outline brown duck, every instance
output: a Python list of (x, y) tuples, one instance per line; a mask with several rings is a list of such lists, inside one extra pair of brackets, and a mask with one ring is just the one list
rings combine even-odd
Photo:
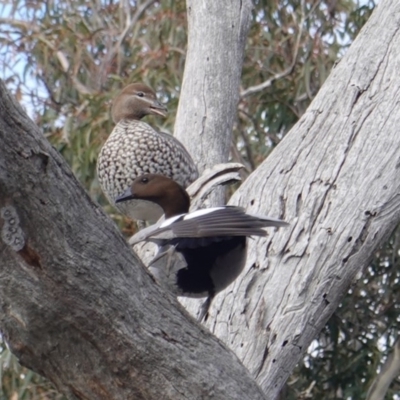
[(140, 119), (150, 114), (164, 116), (167, 112), (167, 108), (157, 100), (155, 91), (140, 82), (126, 86), (115, 100), (112, 107), (112, 117), (116, 125), (100, 152), (97, 163), (97, 173), (100, 186), (111, 204), (115, 206), (124, 214), (135, 220), (148, 220), (154, 222), (163, 214), (162, 209), (158, 204), (144, 200), (134, 200), (120, 204), (115, 203), (116, 198), (129, 188), (136, 177), (148, 173), (160, 174), (172, 179), (184, 187), (186, 187), (198, 177), (198, 171), (190, 155), (181, 143), (171, 135), (157, 131)]
[(200, 313), (199, 320), (203, 319), (206, 314), (214, 296), (233, 282), (243, 270), (246, 260), (247, 236), (266, 236), (267, 232), (262, 228), (269, 227), (284, 227), (289, 225), (282, 220), (248, 214), (242, 208), (233, 206), (226, 206), (204, 209), (189, 213), (190, 199), (183, 187), (170, 179), (163, 176), (152, 174), (146, 174), (135, 179), (130, 187), (122, 195), (117, 198), (117, 203), (139, 199), (153, 202), (162, 208), (166, 219), (139, 232), (130, 240), (131, 245), (142, 241), (150, 241), (158, 244), (159, 250), (154, 260), (149, 264), (149, 269), (160, 284), (179, 296), (196, 297), (207, 297)]

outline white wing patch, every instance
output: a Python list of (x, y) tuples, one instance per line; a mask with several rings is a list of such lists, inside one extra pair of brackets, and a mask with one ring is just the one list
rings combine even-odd
[(183, 219), (185, 220), (189, 220), (195, 218), (205, 215), (209, 214), (218, 210), (221, 210), (227, 208), (225, 207), (213, 207), (215, 208), (210, 208), (198, 210), (191, 213), (190, 214), (186, 214)]
[(164, 228), (169, 226), (186, 214), (182, 214), (169, 218), (160, 224), (159, 228)]

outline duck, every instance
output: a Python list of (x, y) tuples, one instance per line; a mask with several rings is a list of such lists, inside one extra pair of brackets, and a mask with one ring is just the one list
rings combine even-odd
[(167, 107), (158, 100), (154, 91), (144, 83), (134, 83), (127, 86), (118, 94), (113, 102), (111, 112), (113, 121), (116, 125), (101, 149), (97, 161), (97, 175), (100, 186), (108, 201), (122, 213), (134, 220), (156, 222), (164, 213), (158, 204), (144, 200), (133, 200), (120, 204), (116, 204), (116, 198), (120, 195), (131, 185), (135, 178), (147, 173), (154, 173), (166, 176), (177, 182), (185, 188), (198, 178), (198, 170), (192, 158), (181, 142), (169, 134), (157, 131), (141, 119), (148, 115), (155, 115), (165, 117), (167, 113)]
[(239, 275), (245, 266), (247, 245), (247, 236), (267, 236), (266, 227), (285, 227), (289, 224), (283, 220), (249, 214), (241, 207), (228, 205), (189, 212), (190, 204), (189, 196), (183, 187), (171, 179), (157, 174), (145, 174), (136, 178), (128, 189), (116, 199), (117, 203), (139, 199), (154, 202), (163, 209), (164, 218), (134, 235), (129, 242), (133, 245), (145, 241), (154, 242), (158, 247), (158, 252), (148, 267), (159, 284), (178, 296), (198, 298), (206, 297), (207, 299), (201, 307), (198, 320), (207, 319), (208, 311), (214, 297), (233, 282)]

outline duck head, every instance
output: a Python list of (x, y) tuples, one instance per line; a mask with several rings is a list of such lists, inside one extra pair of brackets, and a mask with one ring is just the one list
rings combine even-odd
[(164, 116), (165, 117), (167, 113), (167, 108), (161, 103), (157, 99), (155, 92), (149, 87), (141, 83), (136, 83), (126, 86), (115, 99), (112, 106), (112, 112), (111, 110), (113, 121), (116, 123), (123, 119), (130, 119), (139, 120), (145, 116), (151, 114)]
[(190, 203), (190, 198), (184, 188), (172, 180), (164, 176), (156, 174), (146, 174), (138, 177), (134, 180), (130, 188), (129, 188), (121, 195), (116, 198), (116, 203), (134, 199), (151, 201), (159, 205), (163, 209), (166, 219), (177, 215), (186, 213), (189, 211)]

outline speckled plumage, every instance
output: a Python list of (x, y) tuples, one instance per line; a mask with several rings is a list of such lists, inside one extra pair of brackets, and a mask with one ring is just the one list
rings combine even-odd
[(124, 203), (115, 204), (115, 199), (129, 188), (135, 178), (146, 173), (154, 173), (166, 176), (186, 187), (198, 177), (198, 172), (191, 157), (182, 144), (171, 135), (154, 130), (151, 126), (138, 119), (133, 119), (124, 118), (119, 121), (101, 150), (97, 164), (97, 173), (101, 187), (111, 204), (115, 206), (124, 214), (135, 220), (145, 220), (156, 221), (162, 214), (162, 209), (155, 203), (142, 200), (134, 200)]

